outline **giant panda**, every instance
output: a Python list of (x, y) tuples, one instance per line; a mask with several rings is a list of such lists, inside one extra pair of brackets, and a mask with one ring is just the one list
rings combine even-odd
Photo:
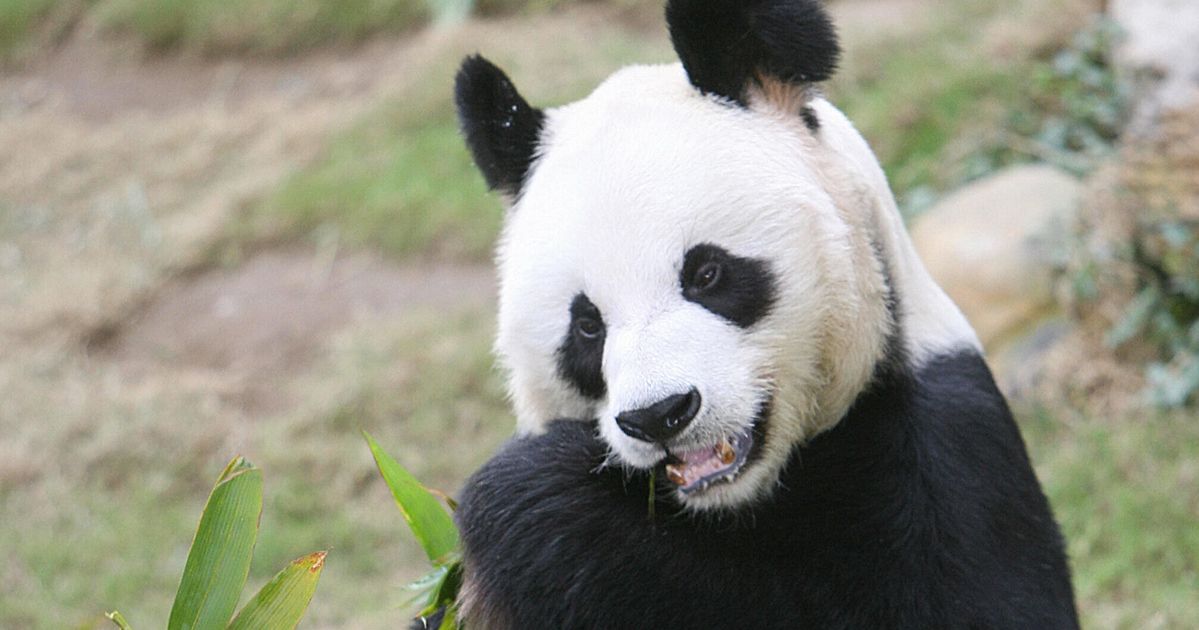
[(464, 574), (457, 611), (467, 628), (1075, 628), (1077, 619), (1063, 541), (1004, 399), (992, 379), (971, 326), (923, 267), (907, 235), (883, 172), (864, 140), (817, 88), (834, 70), (840, 51), (831, 21), (818, 0), (669, 0), (665, 16), (680, 65), (624, 67), (579, 102), (543, 111), (527, 103), (504, 72), (480, 56), (467, 57), (456, 79), (456, 103), (467, 144), (485, 180), (509, 204), (497, 256), (500, 281), (497, 352), (508, 374), (519, 434), (465, 484), (456, 518), (462, 535)]

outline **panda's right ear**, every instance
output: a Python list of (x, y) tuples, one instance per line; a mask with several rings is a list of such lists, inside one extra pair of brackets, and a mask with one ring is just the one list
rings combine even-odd
[(541, 110), (531, 107), (518, 92), (504, 72), (482, 56), (472, 55), (464, 59), (455, 81), (455, 100), (460, 124), (467, 144), (477, 165), (490, 188), (514, 199), (518, 196), (534, 159), (545, 118)]

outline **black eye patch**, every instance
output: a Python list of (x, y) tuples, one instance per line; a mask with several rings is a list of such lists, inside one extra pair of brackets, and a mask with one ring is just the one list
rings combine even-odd
[(571, 318), (567, 331), (557, 351), (558, 371), (561, 377), (577, 389), (583, 396), (594, 399), (601, 399), (607, 391), (602, 372), (603, 349), (606, 336), (606, 328), (599, 310), (584, 293), (579, 293), (573, 299), (569, 308)]
[(728, 320), (741, 328), (749, 328), (768, 313), (775, 301), (777, 292), (776, 279), (768, 264), (763, 260), (732, 255), (721, 247), (711, 244), (699, 244), (686, 251), (680, 276), (680, 283), (683, 297)]

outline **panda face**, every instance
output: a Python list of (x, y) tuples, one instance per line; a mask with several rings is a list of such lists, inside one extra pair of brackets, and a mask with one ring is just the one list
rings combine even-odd
[(807, 158), (813, 133), (800, 118), (758, 115), (694, 92), (679, 66), (627, 69), (614, 76), (586, 100), (547, 113), (540, 154), (507, 221), (499, 255), (501, 281), (498, 350), (507, 369), (521, 430), (534, 431), (559, 417), (596, 418), (614, 464), (642, 468), (660, 466), (677, 485), (683, 505), (699, 508), (733, 505), (767, 493), (792, 447), (819, 422), (812, 410), (820, 404), (831, 332), (843, 316), (844, 294), (854, 294), (860, 256), (845, 244), (850, 232)]
[(538, 432), (556, 418), (598, 419), (598, 432), (610, 448), (609, 465), (659, 469), (676, 485), (679, 502), (689, 510), (736, 509), (769, 495), (796, 446), (837, 423), (878, 372), (915, 369), (926, 357), (979, 343), (961, 313), (934, 283), (916, 256), (881, 169), (867, 145), (842, 114), (817, 94), (814, 84), (831, 76), (840, 53), (832, 26), (819, 0), (668, 0), (665, 15), (680, 65), (624, 68), (582, 101), (544, 112), (529, 105), (502, 71), (480, 56), (466, 58), (456, 80), (456, 103), (468, 147), (487, 181), (510, 205), (499, 249), (500, 299), (497, 351), (508, 375), (520, 432)]

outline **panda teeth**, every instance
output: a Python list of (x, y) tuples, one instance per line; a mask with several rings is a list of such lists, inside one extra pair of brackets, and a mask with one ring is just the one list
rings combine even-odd
[(672, 463), (666, 466), (665, 468), (668, 479), (673, 483), (679, 486), (685, 485), (686, 481), (686, 477), (682, 470), (681, 465)]
[(715, 451), (723, 465), (731, 465), (736, 459), (736, 452), (727, 439), (722, 439), (716, 446)]

